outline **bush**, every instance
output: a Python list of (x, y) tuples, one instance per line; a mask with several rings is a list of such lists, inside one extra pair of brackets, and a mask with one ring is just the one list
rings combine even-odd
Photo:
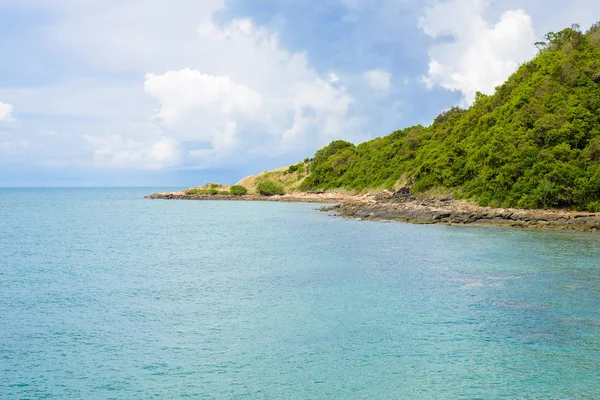
[(230, 193), (226, 191), (220, 191), (216, 189), (212, 188), (211, 189), (191, 188), (192, 189), (187, 189), (184, 193), (187, 195), (220, 195), (218, 194), (225, 195)]
[(286, 174), (291, 174), (297, 171), (301, 171), (301, 173), (304, 169), (304, 163), (302, 162), (299, 163), (294, 165), (289, 166), (288, 171), (287, 169)]
[(230, 191), (232, 195), (239, 196), (247, 195), (248, 191), (244, 186), (239, 185), (235, 185), (231, 187)]
[(587, 210), (590, 212), (595, 213), (600, 212), (600, 202), (598, 201), (593, 201), (595, 202), (590, 202), (587, 206)]
[(261, 183), (258, 185), (258, 190), (260, 194), (264, 196), (283, 195), (285, 194), (284, 188), (270, 181), (266, 181)]

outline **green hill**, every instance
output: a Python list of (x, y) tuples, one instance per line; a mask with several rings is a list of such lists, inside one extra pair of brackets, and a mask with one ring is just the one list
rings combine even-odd
[(439, 115), (430, 127), (415, 126), (355, 146), (349, 142), (337, 141), (318, 151), (310, 163), (310, 173), (299, 188), (304, 191), (343, 188), (359, 191), (396, 188), (407, 185), (415, 192), (436, 191), (454, 193), (455, 197), (472, 199), (483, 205), (526, 208), (541, 208), (556, 207), (600, 211), (600, 22), (583, 34), (576, 25), (557, 33), (547, 34), (546, 42), (538, 43), (541, 52), (532, 60), (523, 65), (491, 96), (479, 94), (474, 104), (467, 110), (455, 107)]

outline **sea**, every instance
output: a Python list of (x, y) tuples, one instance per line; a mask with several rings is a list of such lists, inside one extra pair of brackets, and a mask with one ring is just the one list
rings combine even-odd
[(600, 234), (485, 227), (469, 227), (370, 222), (338, 218), (316, 210), (319, 205), (296, 203), (144, 200), (143, 196), (161, 188), (0, 189), (0, 399), (137, 399), (166, 398), (241, 399), (600, 399)]

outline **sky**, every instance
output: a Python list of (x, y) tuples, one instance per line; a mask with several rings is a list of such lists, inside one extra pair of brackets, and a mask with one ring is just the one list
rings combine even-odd
[(263, 0), (0, 0), (0, 186), (190, 186), (212, 181), (233, 183), (248, 175), (298, 162), (333, 140), (342, 139), (357, 143), (417, 124), (429, 125), (436, 115), (455, 105), (469, 107), (478, 91), (489, 94), (523, 63), (537, 54), (534, 44), (550, 31), (557, 31), (578, 22), (584, 30), (600, 19), (600, 2), (589, 0)]

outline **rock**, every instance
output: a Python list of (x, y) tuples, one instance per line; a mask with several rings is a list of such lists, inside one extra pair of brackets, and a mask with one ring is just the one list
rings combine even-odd
[[(514, 210), (496, 209), (488, 207), (480, 207), (461, 201), (454, 200), (450, 197), (439, 198), (433, 197), (412, 197), (409, 187), (404, 187), (393, 193), (386, 191), (374, 197), (360, 196), (344, 196), (336, 199), (339, 203), (322, 207), (320, 211), (332, 211), (336, 213), (330, 215), (352, 218), (359, 220), (380, 220), (399, 221), (420, 224), (467, 224), (492, 225), (522, 228), (550, 228), (583, 231), (600, 231), (600, 214), (578, 212), (538, 210)], [(248, 201), (275, 200), (255, 195), (241, 196), (219, 195), (187, 195), (182, 192), (154, 193), (145, 197), (149, 199), (198, 200), (243, 200)], [(281, 198), (281, 201), (320, 201), (306, 196), (301, 196), (297, 198)]]
[(393, 196), (393, 194), (387, 191), (384, 191), (384, 192), (376, 194), (374, 197), (376, 201), (385, 201), (391, 199)]

